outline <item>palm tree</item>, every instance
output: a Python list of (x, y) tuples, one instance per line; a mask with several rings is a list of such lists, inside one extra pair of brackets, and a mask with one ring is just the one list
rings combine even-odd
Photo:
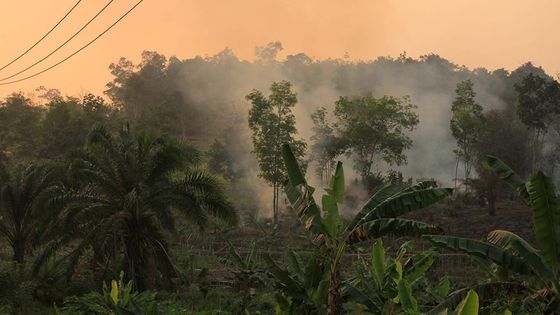
[(20, 264), (24, 263), (25, 255), (32, 245), (37, 245), (47, 230), (47, 226), (55, 216), (53, 212), (54, 210), (47, 201), (56, 194), (56, 183), (59, 176), (58, 169), (44, 164), (32, 164), (19, 166), (12, 172), (8, 171), (5, 166), (0, 164), (0, 234), (7, 238), (13, 252), (13, 260)]
[(88, 136), (86, 148), (75, 160), (70, 169), (71, 177), (82, 183), (80, 191), (66, 191), (63, 195), (62, 202), (67, 205), (65, 219), (66, 229), (79, 238), (80, 242), (70, 255), (69, 265), (71, 271), (87, 248), (93, 248), (93, 262), (96, 266), (103, 259), (107, 266), (118, 258), (123, 258), (123, 270), (140, 289), (145, 288), (148, 275), (156, 268), (164, 273), (174, 269), (168, 254), (165, 232), (174, 232), (174, 215), (177, 211), (202, 228), (207, 224), (209, 214), (219, 217), (232, 224), (236, 223), (237, 217), (234, 207), (225, 197), (220, 185), (213, 176), (193, 168), (198, 159), (198, 152), (193, 148), (161, 134), (146, 132), (134, 137), (128, 128), (123, 129), (117, 139), (106, 130), (100, 127), (93, 130)]

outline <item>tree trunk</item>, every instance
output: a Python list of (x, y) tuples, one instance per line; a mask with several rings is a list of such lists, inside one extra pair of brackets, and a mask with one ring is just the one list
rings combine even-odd
[(25, 251), (25, 241), (20, 239), (16, 239), (12, 244), (13, 254), (13, 261), (17, 262), (18, 264), (22, 264), (24, 263)]
[(339, 272), (337, 267), (334, 271), (331, 271), (328, 291), (327, 310), (327, 315), (337, 315), (342, 314), (342, 298), (340, 292), (340, 285)]
[(532, 152), (531, 169), (531, 174), (534, 174), (535, 168), (536, 157), (536, 153), (537, 133), (535, 134), (535, 138), (533, 141)]
[(339, 267), (345, 251), (346, 243), (342, 242), (337, 246), (335, 251), (333, 247), (331, 250), (331, 262), (329, 280), (329, 285), (327, 299), (327, 315), (337, 315), (342, 314), (342, 309), (343, 303), (342, 296), (340, 292), (341, 283)]
[(144, 264), (142, 264), (142, 258), (137, 248), (134, 248), (134, 245), (127, 248), (127, 252), (125, 255), (127, 269), (125, 272), (125, 277), (128, 277), (133, 283), (134, 288), (139, 291), (143, 291), (147, 288), (148, 280), (148, 274), (142, 274)]
[(275, 220), (276, 224), (279, 224), (279, 192), (280, 188), (278, 184), (276, 187), (276, 203), (275, 216)]
[(273, 225), (277, 225), (278, 223), (278, 204), (277, 185), (275, 182), (273, 185)]
[(471, 166), (469, 161), (467, 159), (464, 163), (464, 167), (465, 173), (464, 171), (465, 177), (465, 182), (467, 183), (466, 187), (469, 187), (468, 182), (468, 180), (470, 177)]
[(459, 158), (458, 156), (457, 159), (455, 171), (454, 189), (455, 194), (456, 193), (458, 177)]
[(494, 216), (496, 212), (496, 206), (495, 208), (496, 199), (496, 195), (493, 187), (490, 187), (488, 190), (487, 196), (488, 200), (488, 208), (489, 214), (490, 216)]
[(531, 174), (534, 174), (536, 171), (537, 165), (538, 153), (540, 146), (539, 141), (540, 133), (539, 131), (535, 131), (534, 139), (533, 142), (531, 168)]

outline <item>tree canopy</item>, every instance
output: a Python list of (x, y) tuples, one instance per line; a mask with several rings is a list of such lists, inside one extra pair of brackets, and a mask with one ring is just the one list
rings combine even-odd
[(418, 115), (414, 111), (417, 107), (412, 104), (409, 97), (400, 98), (389, 96), (378, 98), (369, 95), (362, 97), (341, 97), (335, 104), (334, 114), (336, 118), (336, 124), (340, 137), (346, 139), (349, 151), (353, 154), (355, 162), (354, 167), (363, 179), (372, 176), (375, 163), (383, 161), (390, 165), (400, 165), (406, 163), (405, 151), (411, 147), (412, 141), (407, 133), (415, 128), (419, 121)]

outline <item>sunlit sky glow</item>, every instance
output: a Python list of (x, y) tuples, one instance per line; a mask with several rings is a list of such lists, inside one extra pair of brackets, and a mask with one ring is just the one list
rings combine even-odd
[[(292, 1), (282, 0), (145, 0), (133, 13), (114, 29), (86, 50), (62, 65), (38, 77), (19, 83), (0, 86), (0, 97), (14, 91), (31, 91), (40, 85), (61, 90), (64, 94), (79, 95), (87, 92), (102, 93), (105, 84), (112, 79), (107, 66), (122, 56), (137, 61), (142, 50), (155, 50), (168, 56), (175, 55), (182, 59), (200, 55), (212, 55), (229, 46), (239, 58), (252, 60), (254, 47), (278, 40), (285, 46), (280, 59), (289, 54), (302, 52), (319, 59), (343, 57), (347, 51), (352, 60), (367, 60), (382, 56), (397, 56), (405, 50), (409, 56), (416, 57), (429, 53), (436, 53), (458, 64), (470, 67), (503, 68), (510, 70), (529, 60), (543, 67), (549, 74), (556, 75), (560, 70), (558, 29), (559, 25), (560, 1), (552, 0), (523, 1), (519, 0), (355, 0), (351, 1), (319, 0)], [(40, 1), (34, 0), (2, 1), (0, 5), (0, 67), (11, 60), (39, 38), (74, 4), (75, 0)], [(62, 42), (100, 9), (108, 1), (102, 0), (83, 0), (74, 13), (48, 39), (17, 63), (0, 72), (2, 78), (20, 70), (43, 56)], [(137, 0), (115, 0), (101, 17), (67, 46), (28, 73), (32, 74), (58, 61), (98, 34), (134, 4)]]

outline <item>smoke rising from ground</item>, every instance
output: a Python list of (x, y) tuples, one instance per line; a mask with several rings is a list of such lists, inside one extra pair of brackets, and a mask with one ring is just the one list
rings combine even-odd
[[(197, 125), (200, 134), (191, 138), (224, 138), (224, 133), (229, 133), (226, 145), (232, 148), (236, 166), (243, 170), (255, 187), (264, 187), (264, 182), (255, 178), (258, 172), (256, 160), (251, 152), (250, 132), (247, 126), (247, 115), (250, 105), (244, 97), (254, 89), (262, 90), (267, 96), (271, 82), (285, 80), (292, 82), (299, 101), (295, 109), (299, 134), (310, 145), (312, 123), (310, 114), (320, 107), (325, 107), (331, 114), (335, 101), (341, 96), (360, 96), (368, 94), (378, 97), (389, 95), (399, 97), (410, 96), (412, 103), (417, 106), (420, 122), (416, 130), (412, 132), (413, 146), (407, 153), (408, 165), (391, 168), (401, 171), (405, 178), (434, 178), (449, 185), (453, 179), (456, 160), (453, 152), (455, 142), (449, 129), (451, 114), (450, 108), (455, 95), (456, 83), (469, 78), (473, 81), (477, 100), (485, 110), (507, 108), (515, 103), (513, 85), (524, 72), (537, 70), (529, 63), (510, 73), (502, 69), (491, 71), (482, 68), (473, 70), (458, 66), (436, 55), (425, 55), (416, 60), (403, 55), (396, 58), (384, 57), (355, 63), (342, 60), (314, 60), (304, 54), (290, 55), (284, 60), (279, 61), (275, 59), (282, 46), (276, 42), (256, 49), (257, 62), (240, 61), (230, 49), (226, 49), (211, 57), (182, 60), (172, 57), (169, 62), (168, 73), (173, 73), (173, 86), (183, 97), (184, 105), (195, 110), (196, 115), (187, 118), (188, 122)], [(255, 188), (255, 197), (262, 204), (266, 202), (269, 194)], [(343, 156), (349, 180), (353, 178), (351, 160)], [(314, 174), (310, 169), (309, 175)]]

